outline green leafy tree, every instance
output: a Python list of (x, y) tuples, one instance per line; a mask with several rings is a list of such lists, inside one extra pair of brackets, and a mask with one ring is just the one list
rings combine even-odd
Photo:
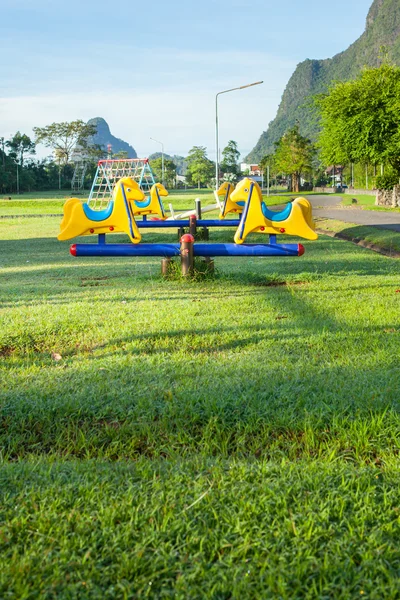
[(295, 126), (288, 130), (276, 145), (276, 149), (274, 163), (277, 171), (290, 175), (291, 179), (291, 191), (296, 192), (300, 192), (300, 185), (301, 177), (312, 170), (314, 155), (315, 157), (315, 149), (311, 141), (300, 134), (298, 123)]
[(327, 164), (345, 164), (349, 163), (380, 164), (389, 164), (396, 174), (400, 177), (400, 68), (386, 63), (378, 68), (365, 69), (356, 80), (343, 83), (337, 83), (330, 88), (328, 94), (316, 98), (321, 112), (322, 131), (319, 140), (322, 160)]
[[(177, 168), (173, 160), (164, 158), (164, 182), (167, 187), (172, 187), (175, 185), (176, 175)], [(150, 165), (157, 180), (162, 182), (162, 157), (160, 157), (150, 161)]]
[(206, 148), (201, 146), (195, 146), (190, 150), (186, 159), (187, 167), (186, 177), (189, 184), (197, 184), (200, 190), (201, 184), (205, 185), (209, 183), (214, 174), (214, 163), (207, 158)]
[(275, 165), (275, 160), (274, 162), (275, 156), (272, 154), (265, 154), (259, 163), (260, 169), (264, 176), (264, 184), (268, 185), (267, 176), (269, 172), (269, 185), (274, 174), (276, 178)]
[(22, 168), (24, 164), (25, 155), (31, 155), (35, 154), (35, 144), (26, 134), (22, 134), (18, 131), (10, 140), (4, 144), (10, 149), (10, 156), (16, 160)]
[(36, 143), (41, 143), (52, 150), (57, 153), (57, 161), (60, 156), (65, 165), (69, 162), (76, 146), (78, 146), (80, 151), (88, 147), (88, 141), (90, 137), (96, 134), (97, 129), (95, 125), (91, 124), (86, 124), (82, 119), (70, 122), (54, 123), (42, 128), (38, 127), (34, 127), (35, 139)]
[(264, 174), (267, 170), (269, 166), (271, 171), (274, 167), (274, 155), (272, 154), (265, 154), (259, 163), (260, 169)]
[(116, 153), (115, 152), (112, 156), (112, 159), (119, 160), (129, 159), (128, 158), (128, 152), (126, 151), (120, 151)]
[(238, 161), (240, 156), (236, 141), (230, 140), (225, 148), (223, 149), (222, 154), (223, 159), (221, 163), (221, 169), (224, 174), (232, 174), (236, 176), (236, 178), (239, 173)]

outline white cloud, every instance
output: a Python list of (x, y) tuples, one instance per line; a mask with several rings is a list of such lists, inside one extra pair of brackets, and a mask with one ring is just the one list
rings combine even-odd
[[(31, 132), (33, 126), (43, 126), (55, 121), (73, 120), (79, 118), (86, 120), (92, 117), (101, 116), (107, 120), (113, 134), (131, 143), (136, 149), (139, 155), (146, 155), (157, 150), (157, 146), (150, 140), (150, 136), (162, 140), (168, 153), (185, 154), (192, 145), (205, 145), (209, 150), (209, 156), (214, 158), (214, 95), (206, 92), (182, 92), (160, 91), (156, 93), (128, 91), (104, 94), (67, 94), (63, 95), (18, 97), (0, 99), (0, 130), (2, 135), (9, 136), (17, 130)], [(222, 146), (230, 139), (236, 139), (243, 152), (249, 151), (268, 122), (274, 115), (276, 108), (276, 100), (252, 95), (249, 89), (220, 101), (220, 137)], [(46, 154), (47, 150), (42, 149), (42, 153)]]
[[(220, 132), (221, 148), (230, 139), (236, 139), (243, 154), (251, 150), (261, 133), (275, 116), (282, 92), (294, 67), (292, 62), (279, 60), (267, 54), (255, 52), (201, 52), (179, 53), (175, 50), (167, 49), (148, 52), (146, 62), (137, 60), (128, 65), (123, 61), (113, 61), (111, 57), (105, 58), (101, 65), (102, 78), (97, 68), (86, 83), (81, 85), (72, 68), (72, 63), (68, 60), (60, 77), (62, 85), (35, 86), (35, 90), (44, 87), (40, 94), (21, 89), (0, 99), (0, 135), (8, 136), (18, 130), (30, 133), (33, 126), (43, 126), (53, 122), (73, 120), (79, 118), (86, 120), (96, 116), (105, 117), (113, 134), (131, 143), (140, 155), (146, 155), (158, 149), (149, 136), (163, 140), (167, 153), (186, 154), (192, 145), (203, 145), (208, 148), (210, 158), (214, 158), (215, 92), (265, 78), (264, 85), (222, 96), (219, 100)], [(161, 65), (177, 66), (169, 72), (159, 67), (162, 59)], [(54, 93), (49, 88), (68, 90), (64, 93)], [(83, 73), (88, 65), (82, 64)], [(48, 59), (50, 65), (53, 60), (50, 55)], [(40, 153), (45, 155), (48, 151), (44, 149)]]

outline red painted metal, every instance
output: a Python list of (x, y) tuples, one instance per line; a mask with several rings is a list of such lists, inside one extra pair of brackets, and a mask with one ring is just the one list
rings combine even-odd
[(180, 242), (183, 243), (194, 243), (195, 240), (193, 235), (189, 234), (185, 234), (180, 238)]

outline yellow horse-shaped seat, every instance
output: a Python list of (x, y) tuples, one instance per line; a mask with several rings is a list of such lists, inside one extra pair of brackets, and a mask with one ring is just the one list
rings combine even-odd
[(301, 237), (310, 240), (315, 240), (319, 237), (315, 232), (315, 224), (312, 218), (312, 208), (310, 202), (304, 198), (297, 198), (293, 202), (288, 204), (282, 211), (278, 212), (270, 211), (263, 201), (261, 189), (257, 183), (248, 178), (244, 178), (237, 186), (231, 197), (233, 202), (241, 201), (245, 201), (245, 207), (237, 230), (234, 237), (235, 243), (242, 244), (249, 233), (286, 234)]
[(133, 207), (134, 203), (145, 199), (145, 195), (133, 179), (127, 177), (119, 180), (114, 189), (112, 199), (105, 210), (94, 210), (76, 198), (68, 199), (64, 206), (64, 215), (60, 227), (59, 240), (67, 240), (78, 236), (116, 232), (123, 232), (127, 234), (133, 243), (140, 243), (141, 237), (135, 221)]
[(231, 196), (235, 188), (234, 184), (227, 182), (223, 182), (216, 193), (219, 196), (224, 196), (223, 204), (222, 208), (220, 212), (219, 219), (224, 219), (228, 213), (242, 213), (244, 208), (245, 202), (239, 201), (240, 202), (235, 202), (231, 200)]
[(166, 216), (162, 201), (162, 197), (168, 196), (168, 193), (164, 186), (160, 183), (156, 183), (151, 187), (150, 194), (149, 198), (145, 199), (142, 201), (136, 200), (132, 202), (132, 211), (135, 216), (142, 215), (158, 215), (162, 219), (166, 219)]

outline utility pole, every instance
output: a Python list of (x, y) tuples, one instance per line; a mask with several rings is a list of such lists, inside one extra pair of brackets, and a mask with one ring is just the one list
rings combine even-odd
[(161, 146), (162, 156), (162, 179), (161, 183), (164, 185), (165, 176), (164, 169), (164, 144), (154, 138), (150, 137), (151, 140), (156, 142), (157, 144), (158, 142)]

